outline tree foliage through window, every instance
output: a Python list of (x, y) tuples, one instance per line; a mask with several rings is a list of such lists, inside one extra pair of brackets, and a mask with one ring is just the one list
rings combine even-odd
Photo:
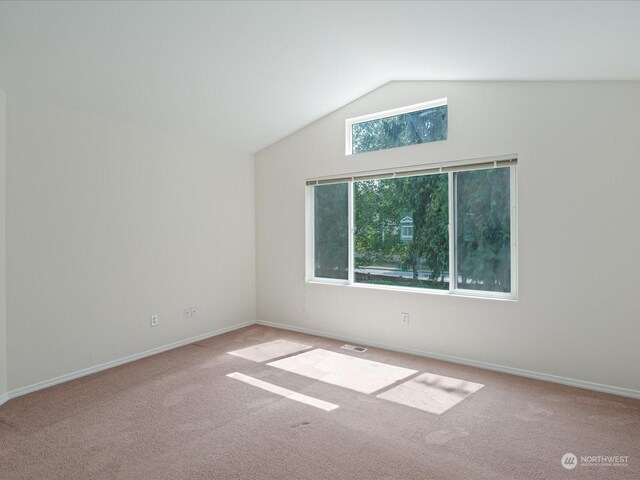
[[(354, 278), (356, 282), (443, 289), (449, 289), (452, 280), (456, 288), (511, 293), (511, 241), (510, 192), (511, 168), (493, 168), (427, 175), (353, 181), (353, 251)], [(349, 279), (349, 183), (314, 186), (315, 277)], [(448, 134), (447, 104), (418, 111), (352, 124), (352, 152), (358, 153), (446, 139)], [(455, 200), (454, 238), (450, 238), (449, 199), (449, 182), (452, 176)], [(451, 271), (449, 254), (451, 247), (455, 253), (455, 274)]]
[(447, 139), (448, 131), (448, 105), (441, 106), (403, 114), (352, 124), (352, 153), (359, 153), (437, 141)]
[[(427, 288), (448, 288), (447, 274), (449, 261), (448, 208), (448, 178), (446, 174), (363, 181), (354, 183), (355, 249), (356, 281), (370, 283), (398, 283)], [(402, 238), (403, 218), (411, 218), (412, 239)]]

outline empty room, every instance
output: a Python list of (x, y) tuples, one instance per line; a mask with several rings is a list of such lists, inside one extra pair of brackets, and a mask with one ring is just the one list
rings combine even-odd
[(0, 1), (0, 480), (329, 480), (640, 479), (640, 200), (640, 1), (271, 1)]

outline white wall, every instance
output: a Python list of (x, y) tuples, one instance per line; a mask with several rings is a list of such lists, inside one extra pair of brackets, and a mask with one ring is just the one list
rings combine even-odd
[[(229, 156), (222, 145), (216, 148), (131, 125), (14, 96), (9, 92), (7, 103), (7, 248), (8, 388), (13, 390), (197, 335), (255, 319), (254, 200), (254, 158)], [(197, 319), (182, 320), (182, 308), (198, 306)], [(159, 314), (160, 326), (150, 328), (149, 315)]]
[[(640, 304), (637, 300), (640, 274), (640, 218), (637, 210), (640, 203), (640, 83), (397, 82), (381, 88), (260, 152), (256, 157), (257, 317), (261, 320), (394, 346), (516, 368), (640, 392)], [(513, 302), (388, 291), (368, 288), (309, 284), (304, 283), (305, 178), (388, 167), (475, 158), (512, 153), (518, 153), (519, 211), (519, 301)], [(344, 153), (344, 122), (346, 118), (443, 97), (449, 99), (449, 136), (448, 141), (346, 157)], [(401, 325), (400, 312), (411, 313), (410, 326)]]
[(0, 403), (2, 403), (2, 397), (7, 391), (7, 362), (6, 349), (7, 345), (6, 340), (6, 180), (6, 93), (0, 88)]

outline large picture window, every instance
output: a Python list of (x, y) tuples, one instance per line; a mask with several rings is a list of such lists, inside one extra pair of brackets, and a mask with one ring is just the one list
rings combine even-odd
[(497, 161), (396, 172), (362, 174), (346, 179), (323, 180), (323, 184), (307, 183), (313, 214), (309, 227), (314, 233), (307, 250), (313, 255), (313, 264), (307, 279), (354, 285), (373, 285), (385, 287), (445, 291), (453, 293), (513, 298), (517, 294), (515, 282), (515, 190), (516, 160), (510, 158)]

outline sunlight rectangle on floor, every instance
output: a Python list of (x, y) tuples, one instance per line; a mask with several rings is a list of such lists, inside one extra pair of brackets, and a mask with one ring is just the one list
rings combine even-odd
[(337, 353), (321, 349), (316, 349), (311, 351), (303, 353), (269, 363), (267, 365), (335, 385), (343, 387), (363, 393), (370, 394), (418, 372), (414, 370)]
[(328, 412), (339, 408), (339, 406), (319, 399), (295, 392), (249, 376), (243, 374), (238, 372), (234, 372), (226, 375), (227, 377), (235, 379), (245, 383), (291, 400), (321, 409)]
[(257, 362), (261, 362), (274, 359), (312, 348), (311, 346), (301, 344), (281, 339), (263, 343), (235, 351), (228, 352), (229, 354)]
[(380, 394), (377, 397), (436, 414), (441, 414), (457, 404), (473, 393), (480, 389), (485, 385), (433, 374), (425, 373), (414, 378), (398, 386)]

